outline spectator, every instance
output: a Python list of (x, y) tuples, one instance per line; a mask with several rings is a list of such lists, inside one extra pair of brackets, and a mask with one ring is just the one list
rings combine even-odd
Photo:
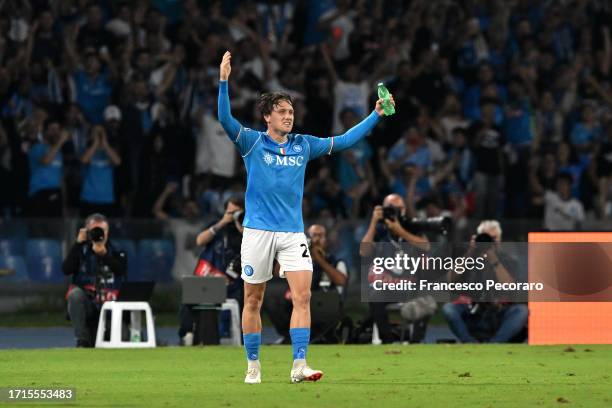
[[(478, 74), (479, 83), (476, 84), (469, 87), (466, 91), (464, 99), (464, 114), (467, 119), (472, 121), (481, 119), (481, 114), (480, 107), (482, 106), (481, 101), (483, 97), (491, 97), (490, 93), (494, 92), (497, 97), (502, 101), (506, 100), (506, 88), (494, 82), (494, 74), (490, 65), (486, 64), (482, 64), (479, 69)], [(485, 96), (485, 90), (492, 88), (486, 92), (490, 94)]]
[(544, 195), (545, 212), (544, 223), (545, 228), (552, 231), (574, 231), (578, 229), (579, 225), (585, 218), (583, 204), (578, 200), (572, 197), (571, 188), (573, 182), (572, 175), (565, 173), (561, 173), (557, 178), (555, 191), (546, 191)]
[(591, 153), (591, 147), (602, 140), (602, 130), (597, 121), (597, 116), (594, 108), (590, 103), (585, 103), (581, 110), (581, 117), (580, 121), (576, 123), (571, 132), (570, 138), (572, 146), (576, 148), (579, 153), (586, 154)]
[(374, 82), (379, 75), (379, 71), (372, 73), (365, 79), (360, 79), (360, 66), (354, 63), (349, 63), (344, 70), (344, 77), (340, 79), (336, 70), (335, 65), (331, 60), (327, 46), (322, 46), (321, 51), (334, 91), (334, 115), (332, 131), (335, 134), (340, 134), (342, 130), (342, 126), (340, 114), (344, 109), (349, 108), (353, 109), (360, 118), (368, 112), (368, 99), (373, 88)]
[(546, 190), (554, 190), (558, 172), (558, 162), (553, 152), (543, 154), (543, 158), (535, 157), (530, 161), (529, 168), (529, 189), (531, 198), (530, 203), (530, 217), (541, 219), (544, 214), (544, 205), (543, 196)]
[(473, 124), (470, 129), (471, 137), (471, 144), (474, 153), (475, 169), (473, 183), (476, 205), (474, 216), (478, 218), (491, 217), (497, 215), (503, 177), (504, 166), (503, 159), (503, 148), (505, 141), (500, 129), (494, 123), (495, 105), (490, 101), (486, 100), (482, 103), (481, 111), (482, 115), (481, 120)]
[(525, 201), (527, 197), (527, 186), (523, 181), (528, 177), (527, 170), (533, 143), (533, 123), (529, 91), (534, 83), (517, 76), (510, 77), (508, 88), (508, 99), (504, 107), (503, 131), (507, 145), (507, 171), (514, 176), (506, 179), (505, 185), (507, 198), (506, 213), (509, 217), (524, 217), (526, 213)]
[(608, 215), (612, 212), (609, 207), (610, 184), (612, 172), (612, 118), (609, 118), (605, 126), (606, 134), (606, 139), (599, 149), (596, 160), (596, 172), (598, 179), (598, 196), (597, 209), (600, 219)]
[(464, 129), (469, 127), (470, 122), (463, 117), (461, 110), (461, 104), (457, 95), (453, 93), (447, 94), (443, 105), (439, 113), (439, 122), (444, 132), (442, 142), (447, 145), (453, 142), (453, 133), (455, 129), (460, 128)]
[(557, 107), (552, 92), (546, 90), (541, 97), (539, 108), (536, 113), (535, 119), (536, 121), (536, 131), (534, 135), (537, 139), (538, 144), (535, 147), (549, 148), (559, 143), (562, 139), (564, 134), (563, 123), (563, 116), (561, 112)]
[(205, 112), (200, 115), (199, 120), (199, 130), (196, 141), (196, 174), (203, 174), (207, 173), (226, 178), (231, 178), (235, 176), (236, 172), (236, 153), (234, 145), (227, 137), (217, 118), (217, 112)]
[(78, 104), (72, 102), (67, 109), (64, 128), (69, 133), (70, 137), (62, 150), (64, 154), (64, 163), (66, 187), (66, 198), (67, 206), (71, 209), (79, 206), (80, 194), (82, 188), (83, 176), (80, 158), (87, 148), (88, 138), (89, 140), (90, 125), (85, 119)]
[[(359, 213), (361, 206), (362, 198), (369, 192), (371, 196), (377, 196), (378, 194), (372, 168), (369, 160), (372, 155), (372, 151), (366, 139), (361, 139), (359, 142), (341, 153), (337, 158), (337, 171), (338, 179), (344, 193), (349, 199), (345, 204), (352, 218), (356, 218)], [(356, 125), (359, 121), (356, 112), (349, 108), (347, 108), (341, 112), (341, 118), (344, 132)]]
[(83, 184), (80, 197), (81, 200), (80, 207), (81, 216), (95, 212), (103, 211), (107, 214), (114, 215), (119, 214), (116, 205), (114, 178), (114, 167), (121, 165), (121, 158), (118, 153), (115, 141), (109, 141), (105, 128), (101, 125), (97, 125), (92, 128), (88, 147), (80, 158), (84, 166)]
[(318, 214), (324, 209), (331, 211), (334, 216), (341, 217), (345, 217), (348, 215), (344, 204), (347, 200), (339, 183), (333, 179), (331, 170), (329, 166), (325, 164), (320, 166), (317, 175), (307, 182), (304, 189), (305, 196), (311, 199), (314, 215)]
[[(79, 68), (75, 69), (72, 78), (73, 89), (72, 100), (78, 103), (82, 109), (87, 120), (93, 124), (99, 124), (103, 123), (103, 110), (109, 103), (112, 88), (108, 72), (102, 69), (101, 57), (105, 59), (108, 64), (110, 61), (110, 57), (107, 52), (99, 55), (97, 51), (88, 48), (85, 54), (85, 63), (84, 68)], [(78, 60), (75, 51), (70, 50), (68, 54), (72, 53), (71, 57), (76, 65)]]
[(55, 66), (60, 65), (60, 57), (62, 53), (62, 39), (55, 29), (55, 19), (52, 10), (46, 9), (39, 14), (37, 19), (31, 27), (30, 38), (33, 42), (31, 53), (32, 57), (31, 62), (45, 63), (49, 59)]
[(474, 175), (475, 165), (474, 153), (470, 146), (466, 129), (457, 127), (452, 130), (452, 144), (449, 153), (449, 158), (456, 161), (455, 176), (464, 188), (470, 186)]
[(130, 145), (135, 142), (133, 138), (129, 137), (127, 132), (125, 123), (121, 109), (116, 105), (108, 105), (104, 111), (104, 128), (111, 146), (112, 146), (121, 159), (120, 165), (115, 166), (113, 173), (113, 178), (116, 207), (116, 213), (121, 214), (129, 214), (128, 210), (123, 208), (119, 208), (122, 204), (126, 206), (130, 203), (130, 183), (129, 164), (130, 150)]
[(161, 133), (156, 133), (151, 135), (150, 139), (144, 147), (142, 154), (143, 159), (140, 163), (139, 176), (140, 183), (136, 184), (137, 188), (135, 195), (134, 211), (134, 215), (141, 217), (149, 218), (153, 216), (153, 206), (171, 178), (169, 159), (165, 140)]
[(30, 169), (30, 177), (28, 199), (28, 217), (61, 217), (63, 213), (63, 198), (61, 189), (63, 181), (63, 159), (61, 149), (64, 144), (69, 138), (69, 134), (63, 129), (58, 120), (49, 117), (43, 124), (43, 141), (33, 145), (29, 151), (28, 158)]
[(109, 34), (104, 27), (102, 10), (98, 4), (90, 4), (87, 9), (86, 23), (82, 26), (77, 25), (74, 29), (78, 30), (77, 43), (79, 49), (85, 49), (90, 47), (101, 52), (105, 47), (107, 52), (111, 42)]
[(403, 137), (396, 142), (389, 151), (387, 158), (387, 168), (384, 172), (390, 184), (391, 191), (402, 196), (406, 196), (406, 184), (404, 176), (406, 166), (413, 166), (417, 168), (416, 173), (418, 177), (416, 187), (415, 199), (419, 199), (428, 193), (431, 188), (431, 182), (428, 176), (432, 162), (431, 152), (424, 136), (419, 130), (416, 124), (411, 124), (403, 133)]

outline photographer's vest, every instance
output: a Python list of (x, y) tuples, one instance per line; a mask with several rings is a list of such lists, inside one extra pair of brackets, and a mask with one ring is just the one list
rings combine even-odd
[[(66, 297), (76, 285), (97, 299), (94, 300), (101, 303), (108, 300), (114, 300), (117, 298), (123, 277), (115, 277), (108, 265), (103, 264), (92, 248), (90, 244), (82, 244), (80, 249), (79, 264), (79, 268), (72, 278), (72, 284), (69, 286)], [(109, 253), (113, 254), (122, 251), (116, 251), (113, 247), (109, 240), (106, 245)]]

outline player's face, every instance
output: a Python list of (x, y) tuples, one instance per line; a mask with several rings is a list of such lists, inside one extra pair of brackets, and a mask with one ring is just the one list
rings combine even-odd
[(291, 132), (293, 124), (294, 118), (294, 110), (292, 105), (287, 101), (281, 101), (274, 106), (272, 111), (270, 115), (266, 115), (265, 119), (268, 124), (270, 128), (274, 129), (280, 133), (287, 133)]

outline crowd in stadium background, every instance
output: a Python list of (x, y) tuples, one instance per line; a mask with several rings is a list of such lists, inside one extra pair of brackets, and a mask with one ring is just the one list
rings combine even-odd
[[(0, 203), (3, 217), (85, 215), (97, 209), (110, 216), (166, 219), (175, 217), (220, 214), (226, 197), (244, 191), (245, 174), (240, 158), (215, 118), (220, 56), (228, 49), (233, 52), (232, 112), (244, 124), (257, 129), (264, 128), (254, 103), (263, 91), (283, 90), (295, 97), (295, 132), (324, 136), (340, 133), (370, 112), (378, 82), (383, 81), (395, 96), (397, 114), (385, 119), (372, 135), (344, 153), (311, 163), (305, 185), (304, 218), (353, 219), (366, 218), (387, 193), (398, 192), (428, 216), (450, 211), (456, 222), (498, 217), (544, 219), (546, 205), (568, 208), (571, 218), (547, 216), (546, 228), (572, 230), (583, 217), (602, 218), (610, 216), (610, 175), (612, 171), (612, 93), (610, 67), (612, 60), (612, 5), (600, 0), (433, 1), (331, 0), (319, 1), (86, 1), (9, 0), (2, 2), (0, 17), (0, 93), (2, 125), (0, 129)], [(42, 198), (35, 193), (59, 187), (65, 184), (62, 204), (54, 215), (48, 194)], [(55, 146), (58, 152), (42, 170), (37, 161)]]

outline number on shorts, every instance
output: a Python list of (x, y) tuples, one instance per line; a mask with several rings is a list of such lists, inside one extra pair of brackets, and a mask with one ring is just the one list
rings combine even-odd
[(302, 255), (302, 257), (304, 257), (308, 258), (309, 256), (307, 252), (308, 252), (308, 248), (306, 244), (303, 243), (299, 245), (302, 247), (304, 247), (304, 251)]

